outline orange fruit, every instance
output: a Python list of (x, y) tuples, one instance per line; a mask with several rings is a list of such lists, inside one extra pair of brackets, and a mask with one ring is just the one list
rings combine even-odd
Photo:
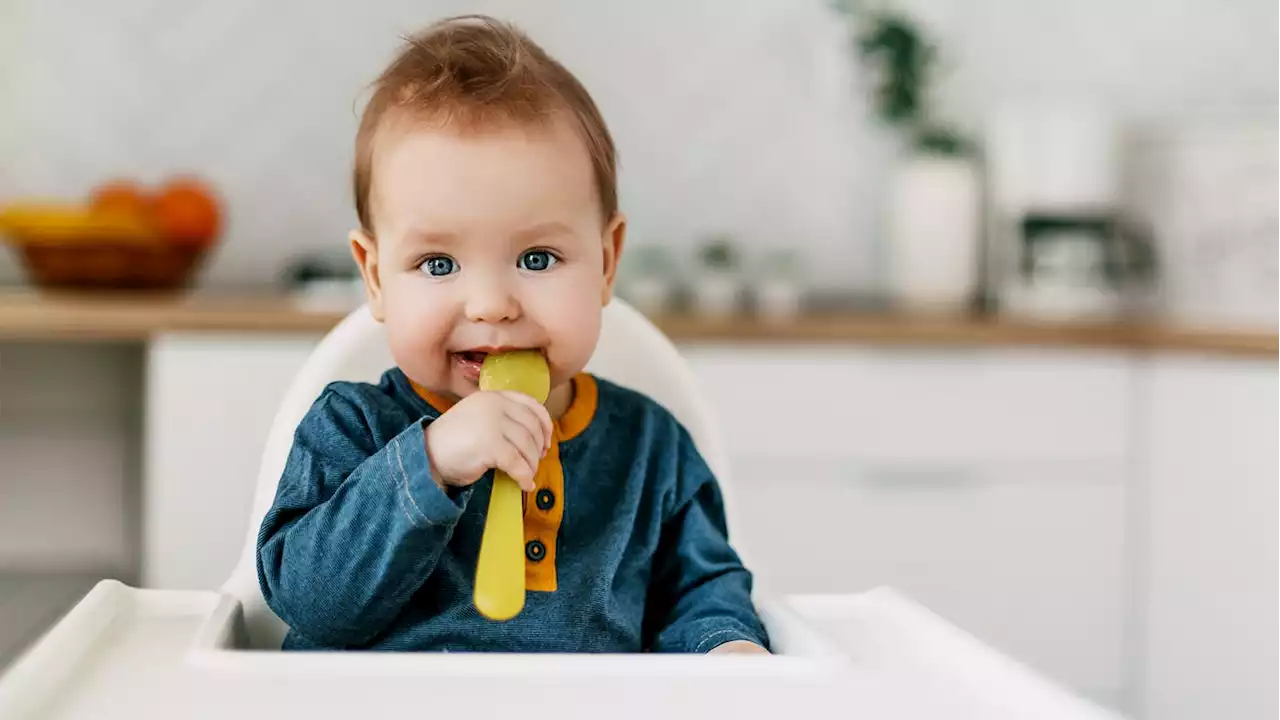
[(221, 211), (217, 197), (209, 186), (195, 178), (183, 177), (170, 180), (155, 193), (150, 204), (150, 214), (156, 226), (163, 236), (174, 242), (204, 244), (213, 243), (221, 229)]
[(144, 240), (156, 240), (156, 235), (151, 216), (150, 199), (144, 188), (137, 183), (126, 179), (115, 179), (100, 185), (92, 191), (89, 207), (85, 213), (83, 231), (86, 237)]
[(92, 194), (90, 208), (97, 214), (144, 216), (149, 213), (149, 199), (144, 189), (138, 184), (128, 180), (116, 179), (105, 183), (97, 187)]

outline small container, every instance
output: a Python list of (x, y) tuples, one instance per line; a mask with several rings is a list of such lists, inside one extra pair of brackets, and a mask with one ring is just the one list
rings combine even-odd
[(665, 249), (657, 246), (642, 246), (633, 249), (625, 257), (620, 269), (618, 294), (644, 315), (655, 316), (668, 312), (671, 308), (676, 288), (675, 275), (669, 252)]
[(716, 235), (708, 239), (700, 248), (696, 276), (691, 288), (694, 311), (701, 316), (714, 319), (726, 318), (735, 314), (740, 310), (742, 289), (741, 262), (730, 238), (725, 235)]
[(780, 249), (765, 253), (757, 267), (754, 282), (756, 311), (759, 316), (770, 321), (780, 321), (794, 319), (802, 312), (805, 292), (800, 257), (795, 251)]

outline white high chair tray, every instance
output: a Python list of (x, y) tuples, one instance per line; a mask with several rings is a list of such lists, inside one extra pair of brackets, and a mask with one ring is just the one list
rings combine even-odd
[(243, 629), (239, 603), (232, 597), (209, 592), (139, 590), (104, 580), (0, 678), (0, 718), (131, 718), (382, 717), (407, 713), (490, 717), (509, 712), (524, 718), (638, 718), (760, 716), (900, 718), (1115, 718), (1112, 714), (1075, 697), (1002, 656), (889, 589), (845, 596), (795, 596), (760, 608), (781, 655), (771, 656), (553, 655), (438, 653), (288, 653), (237, 649)]

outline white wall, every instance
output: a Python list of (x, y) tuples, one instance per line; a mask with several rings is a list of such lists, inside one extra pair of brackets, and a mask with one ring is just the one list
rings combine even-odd
[[(19, 0), (6, 6), (8, 52), (0, 61), (5, 111), (0, 115), (0, 198), (30, 194), (77, 195), (108, 176), (126, 174), (151, 180), (173, 170), (195, 169), (217, 182), (233, 208), (227, 242), (205, 277), (210, 284), (267, 282), (288, 257), (306, 248), (340, 248), (352, 216), (347, 176), (361, 86), (372, 78), (395, 48), (398, 36), (445, 14), (480, 10), (514, 19), (583, 78), (603, 108), (621, 146), (623, 203), (631, 216), (635, 242), (661, 242), (685, 248), (698, 233), (727, 228), (755, 246), (801, 243), (821, 260), (815, 270), (822, 283), (868, 288), (874, 277), (877, 202), (890, 147), (869, 121), (853, 83), (838, 26), (822, 0), (595, 2), (584, 0), (458, 2), (391, 0), (355, 3), (116, 0)], [(1197, 114), (1273, 111), (1277, 101), (1277, 4), (1271, 0), (1082, 0), (1070, 3), (1016, 0), (909, 0), (939, 37), (947, 66), (939, 94), (963, 122), (976, 126), (992, 101), (1060, 93), (1097, 95), (1136, 120), (1176, 123)], [(17, 274), (0, 266), (0, 280)]]
[(853, 230), (866, 224), (871, 203), (850, 200), (872, 185), (872, 167), (861, 162), (867, 141), (847, 92), (822, 102), (806, 80), (818, 59), (809, 44), (825, 23), (821, 3), (783, 4), (596, 3), (500, 3), (395, 2), (318, 5), (298, 2), (111, 3), (65, 0), (30, 5), (22, 64), (13, 82), (19, 139), (0, 175), (0, 194), (79, 193), (107, 175), (126, 173), (152, 179), (176, 168), (198, 169), (220, 185), (234, 210), (228, 244), (207, 276), (210, 282), (265, 281), (286, 257), (302, 248), (341, 244), (352, 219), (348, 174), (359, 92), (393, 53), (399, 36), (445, 14), (481, 10), (516, 19), (582, 77), (601, 103), (621, 147), (623, 191), (637, 241), (660, 239), (681, 242), (700, 232), (727, 228), (760, 243), (803, 236), (830, 247), (848, 271), (858, 255)]

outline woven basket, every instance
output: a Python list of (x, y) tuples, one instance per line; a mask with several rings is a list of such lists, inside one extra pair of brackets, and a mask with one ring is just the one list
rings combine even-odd
[[(11, 247), (21, 260), (32, 283), (45, 288), (144, 289), (170, 290), (180, 289), (191, 283), (209, 249), (215, 245), (218, 223), (206, 217), (195, 217), (205, 225), (213, 224), (204, 235), (192, 234), (191, 223), (170, 225), (167, 233), (160, 219), (137, 207), (92, 206), (56, 201), (29, 200), (0, 207), (0, 240)], [(191, 220), (181, 213), (191, 210), (178, 207), (178, 221)]]
[(19, 254), (32, 282), (41, 287), (54, 288), (141, 289), (180, 289), (192, 282), (207, 252), (207, 246), (172, 243), (122, 243), (109, 240), (63, 243), (19, 243), (13, 249)]

